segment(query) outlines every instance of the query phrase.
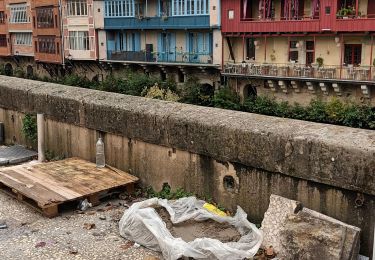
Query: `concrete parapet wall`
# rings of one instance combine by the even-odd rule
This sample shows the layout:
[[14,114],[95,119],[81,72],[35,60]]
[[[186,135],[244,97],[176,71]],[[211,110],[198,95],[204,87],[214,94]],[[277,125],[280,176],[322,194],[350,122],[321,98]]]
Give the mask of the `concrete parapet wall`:
[[120,135],[150,143],[169,147],[209,156],[217,160],[238,163],[272,172],[283,174],[351,190],[375,195],[375,132],[371,131],[288,119],[279,118],[240,112],[161,101],[60,85],[0,76],[0,107],[23,112],[37,112],[44,113],[50,118],[57,121],[81,126],[87,128]]
[[[200,195],[208,195],[227,208],[234,209],[237,204],[243,207],[253,222],[260,223],[268,206],[270,193],[276,194],[302,202],[305,206],[362,229],[362,253],[370,255],[372,244],[375,203],[375,131],[365,130],[286,119],[205,107],[174,103],[27,80],[0,76],[0,121],[4,122],[6,143],[26,143],[21,131],[23,114],[27,112],[38,112],[45,113],[46,150],[53,151],[56,155],[78,156],[91,161],[95,161],[95,144],[99,131],[104,134],[106,160],[109,164],[137,175],[142,182],[159,190],[166,181],[174,188],[180,187]],[[226,176],[232,177],[234,187],[225,186]]]

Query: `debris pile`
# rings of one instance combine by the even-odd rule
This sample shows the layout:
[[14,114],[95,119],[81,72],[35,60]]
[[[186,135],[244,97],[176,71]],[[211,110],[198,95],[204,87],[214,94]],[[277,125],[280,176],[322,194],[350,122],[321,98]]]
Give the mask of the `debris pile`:
[[194,197],[187,197],[172,201],[155,198],[133,204],[124,214],[119,223],[120,235],[127,239],[151,249],[162,252],[164,258],[172,260],[184,257],[189,257],[197,259],[236,259],[251,258],[257,253],[262,241],[262,232],[257,229],[256,226],[248,221],[246,213],[238,206],[235,217],[225,216],[221,216],[207,209],[204,201],[198,200]]

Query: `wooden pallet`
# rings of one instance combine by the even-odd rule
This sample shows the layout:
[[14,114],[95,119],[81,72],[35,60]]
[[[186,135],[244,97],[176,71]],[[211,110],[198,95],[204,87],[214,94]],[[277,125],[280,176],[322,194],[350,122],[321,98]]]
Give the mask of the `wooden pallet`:
[[33,207],[48,217],[54,217],[58,215],[59,211],[59,206],[67,202],[78,201],[86,198],[94,205],[99,204],[99,196],[105,193],[120,189],[130,192],[134,191],[134,183],[138,181],[138,178],[127,173],[112,167],[100,168],[96,168],[96,164],[77,158],[71,158],[66,160],[32,165],[29,164],[10,167],[0,169],[0,190]]

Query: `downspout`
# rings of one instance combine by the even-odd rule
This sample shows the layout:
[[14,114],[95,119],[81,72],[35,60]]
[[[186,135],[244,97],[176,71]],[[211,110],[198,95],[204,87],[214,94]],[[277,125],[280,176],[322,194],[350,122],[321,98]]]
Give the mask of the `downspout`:
[[[370,80],[372,79],[372,75],[373,59],[373,51],[374,39],[372,34],[371,36],[371,44],[370,59],[370,64],[369,79]],[[374,244],[375,246],[375,242],[374,240]],[[375,259],[374,257],[373,259]]]
[[242,59],[244,62],[245,58],[245,34],[243,34],[242,41],[242,55],[243,59]]
[[340,50],[340,79],[342,79],[342,75],[343,63],[343,54],[344,38],[342,33],[341,37]]
[[264,52],[264,62],[266,62],[267,54],[267,37],[265,34],[264,38],[265,44],[264,49],[265,47]]
[[59,8],[60,22],[60,26],[61,42],[60,51],[62,58],[62,65],[65,70],[65,56],[64,47],[65,43],[63,25],[63,17],[62,4],[62,0],[59,0]]

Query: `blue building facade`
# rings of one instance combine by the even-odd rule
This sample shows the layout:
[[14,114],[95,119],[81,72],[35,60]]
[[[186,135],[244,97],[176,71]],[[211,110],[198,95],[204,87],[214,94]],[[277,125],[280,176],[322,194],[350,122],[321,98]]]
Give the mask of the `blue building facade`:
[[172,63],[198,65],[220,65],[220,60],[215,60],[214,56],[215,51],[220,51],[221,44],[220,21],[220,1],[216,0],[104,0],[104,27],[106,39],[107,60],[112,61],[156,63]]

